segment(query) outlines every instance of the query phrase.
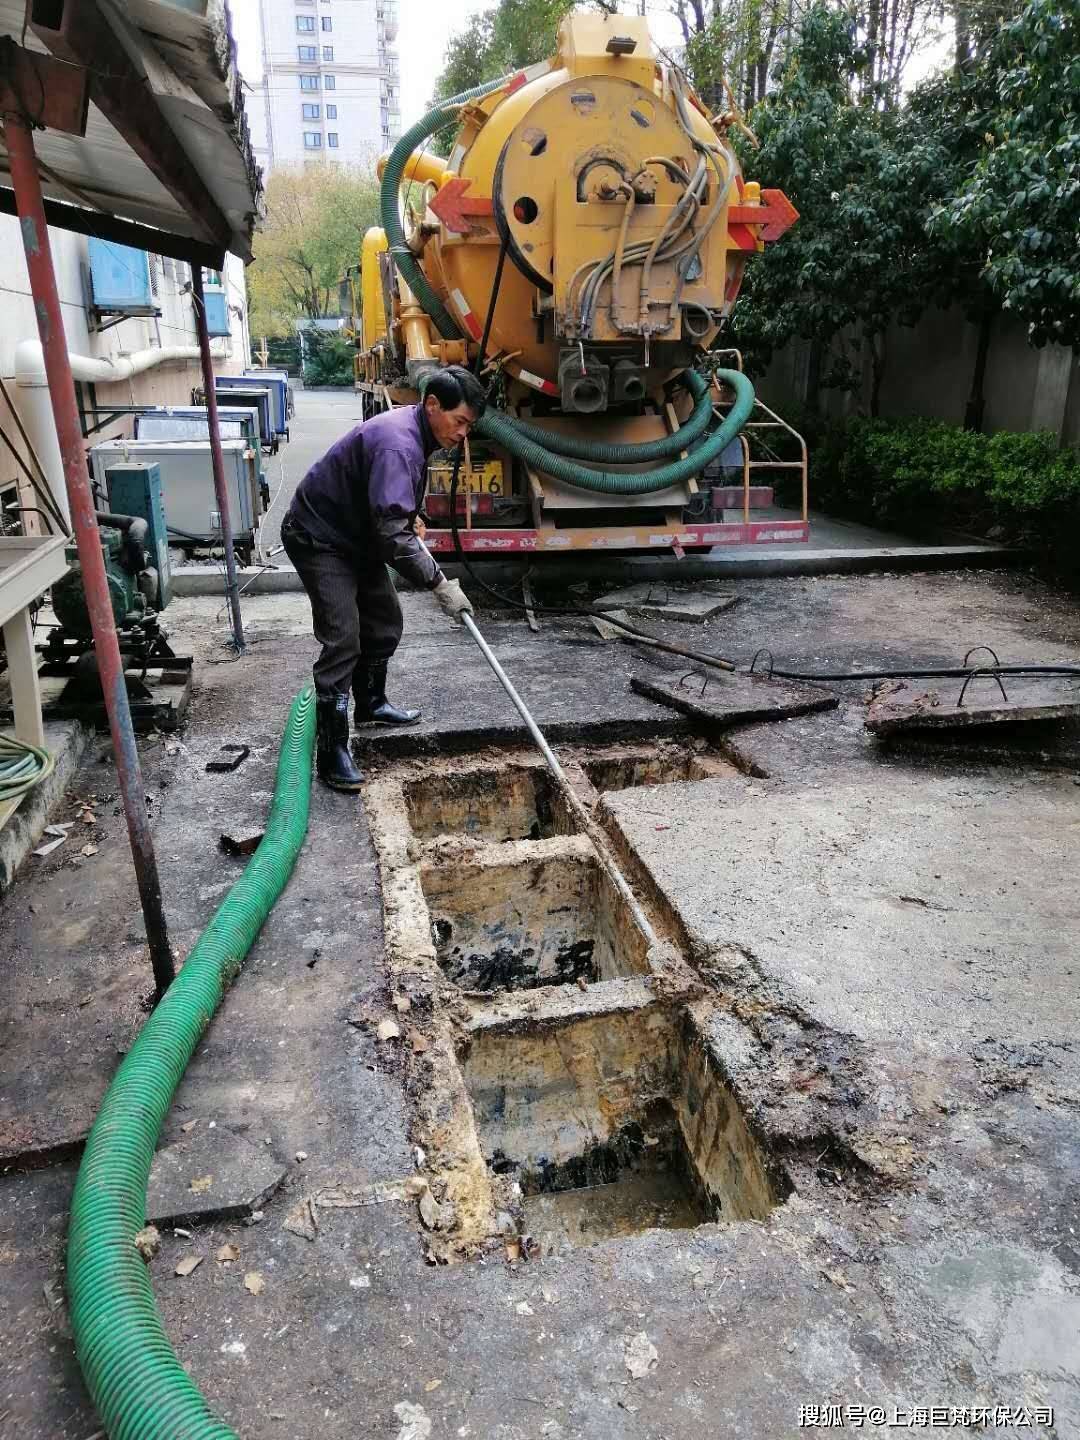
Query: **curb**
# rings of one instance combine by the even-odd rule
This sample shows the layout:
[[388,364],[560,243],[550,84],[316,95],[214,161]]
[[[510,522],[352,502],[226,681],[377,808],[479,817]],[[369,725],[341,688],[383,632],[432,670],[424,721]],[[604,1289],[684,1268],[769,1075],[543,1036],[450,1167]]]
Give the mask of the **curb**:
[[28,794],[0,831],[0,895],[9,888],[19,867],[38,843],[53,810],[63,797],[67,787],[89,745],[93,731],[78,720],[51,722],[45,726],[45,746],[54,756],[55,766],[51,775]]
[[[603,582],[646,580],[668,581],[823,575],[841,575],[938,570],[999,568],[1029,563],[1030,552],[1001,545],[963,545],[811,550],[795,555],[792,547],[754,547],[754,553],[687,556],[681,560],[671,556],[598,557],[584,554],[575,560],[517,561],[481,560],[476,568],[494,584],[516,581],[529,569],[556,583],[593,579]],[[302,584],[291,566],[262,571],[257,567],[237,568],[242,595],[302,592]],[[224,594],[222,571],[217,565],[191,565],[178,568],[172,575],[173,593],[180,597]],[[449,578],[467,578],[463,566],[449,561],[441,565]]]

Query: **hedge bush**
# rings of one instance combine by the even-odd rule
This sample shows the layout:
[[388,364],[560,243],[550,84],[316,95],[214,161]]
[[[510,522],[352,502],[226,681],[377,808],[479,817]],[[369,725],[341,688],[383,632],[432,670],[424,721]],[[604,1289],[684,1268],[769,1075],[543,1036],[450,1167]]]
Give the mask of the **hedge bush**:
[[351,388],[354,382],[353,360],[355,353],[354,347],[339,334],[312,329],[305,334],[305,348],[306,354],[303,366],[303,377],[305,385],[311,387],[336,387]]
[[858,418],[826,423],[815,432],[809,425],[811,505],[832,514],[927,529],[951,524],[983,533],[996,526],[1005,527],[1011,538],[1026,538],[1055,546],[1074,543],[1080,516],[1080,452],[1060,448],[1052,434],[1000,432],[988,436],[932,420],[874,420]]

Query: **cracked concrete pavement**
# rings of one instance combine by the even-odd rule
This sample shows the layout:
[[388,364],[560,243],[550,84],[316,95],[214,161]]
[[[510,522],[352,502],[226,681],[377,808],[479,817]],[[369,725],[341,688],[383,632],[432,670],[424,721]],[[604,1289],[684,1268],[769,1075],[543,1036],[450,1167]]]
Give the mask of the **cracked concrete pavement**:
[[[752,1129],[795,1186],[767,1221],[648,1232],[537,1261],[427,1265],[415,1204],[392,1188],[413,1173],[410,1096],[396,1051],[356,1018],[389,1011],[377,870],[362,806],[316,787],[309,836],[295,874],[182,1081],[163,1140],[213,1121],[267,1147],[289,1172],[256,1224],[219,1223],[165,1238],[152,1274],[170,1338],[211,1403],[245,1439],[430,1436],[686,1440],[729,1434],[764,1440],[800,1433],[800,1405],[1055,1407],[1055,1435],[1080,1434],[1080,1096],[1074,1028],[1077,913],[1070,865],[1079,799],[1072,771],[943,755],[931,762],[877,749],[860,728],[865,686],[843,685],[839,711],[714,736],[750,775],[620,791],[604,803],[634,879],[668,910],[717,1010],[712,1038]],[[7,994],[1,1088],[4,1109],[56,1147],[76,1149],[112,1070],[137,1029],[146,977],[114,780],[98,749],[85,761],[73,791],[102,796],[99,854],[75,864],[59,855],[25,869],[6,899],[0,930]],[[169,613],[178,646],[197,655],[196,699],[184,734],[142,742],[174,940],[186,950],[240,867],[216,848],[222,829],[258,828],[269,797],[278,734],[313,653],[303,597],[272,596],[249,606],[256,641],[241,661],[226,659],[218,601],[185,599]],[[746,661],[757,645],[826,666],[890,659],[946,660],[985,639],[1006,659],[1080,657],[1080,609],[1073,600],[1021,574],[738,581],[739,605],[694,634],[712,649]],[[28,1173],[0,1173],[0,1418],[25,1440],[85,1440],[99,1428],[75,1364],[63,1300],[62,1249],[75,1162],[66,1158]],[[687,724],[629,692],[629,673],[666,666],[566,621],[530,636],[516,617],[486,614],[480,623],[538,715],[559,736],[686,734]],[[445,752],[521,741],[521,732],[467,638],[436,620],[426,596],[405,596],[407,639],[392,672],[398,692],[427,706],[422,745]],[[284,1227],[297,1202],[325,1185],[366,1190],[372,1203],[324,1212],[313,1239]],[[204,763],[224,741],[251,743],[254,754],[233,776],[207,776]],[[633,1378],[642,1333],[658,1356]],[[387,734],[372,763],[414,742]],[[186,1278],[174,1266],[193,1253],[205,1262]],[[224,1242],[240,1250],[235,1262],[214,1259]],[[256,1296],[243,1283],[252,1271],[266,1282]]]

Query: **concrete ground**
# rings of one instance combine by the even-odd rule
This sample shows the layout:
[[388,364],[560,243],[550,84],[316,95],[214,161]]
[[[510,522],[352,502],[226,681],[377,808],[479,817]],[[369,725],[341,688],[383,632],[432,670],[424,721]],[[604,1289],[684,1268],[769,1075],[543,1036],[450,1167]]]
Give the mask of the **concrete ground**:
[[[395,1046],[375,1039],[374,1021],[390,1013],[378,874],[363,805],[315,787],[308,839],[293,877],[183,1079],[164,1136],[182,1146],[212,1122],[266,1148],[289,1172],[254,1224],[220,1223],[166,1236],[152,1276],[170,1337],[198,1385],[244,1440],[278,1437],[691,1440],[725,1434],[768,1440],[817,1426],[828,1405],[879,1407],[903,1429],[915,1407],[946,1406],[940,1424],[972,1429],[972,1407],[1055,1408],[1054,1435],[1080,1434],[1080,1068],[1073,1023],[1080,930],[1071,853],[1078,793],[1074,768],[878,750],[861,729],[867,685],[844,684],[839,710],[709,736],[744,773],[610,794],[601,810],[640,894],[663,916],[713,1008],[710,1037],[759,1145],[791,1193],[764,1221],[650,1231],[511,1266],[501,1248],[459,1264],[432,1266],[415,1202],[400,1197],[417,1164],[415,1075]],[[100,744],[83,762],[62,817],[80,819],[97,853],[68,846],[20,872],[0,916],[4,993],[0,1094],[8,1168],[0,1176],[0,1420],[24,1440],[88,1440],[99,1428],[74,1360],[63,1294],[63,1241],[78,1148],[109,1077],[140,1026],[149,980],[112,768]],[[244,863],[222,855],[218,836],[258,830],[269,802],[278,736],[313,655],[305,600],[284,594],[250,602],[251,649],[231,659],[217,599],[181,600],[170,613],[176,645],[196,655],[198,688],[185,731],[141,742],[174,943],[185,954]],[[814,667],[958,660],[971,643],[993,643],[1003,661],[1080,659],[1080,607],[1022,574],[949,574],[739,581],[736,605],[704,627],[656,624],[657,633],[747,662],[759,646]],[[480,623],[541,722],[561,744],[687,736],[690,724],[629,691],[629,675],[666,669],[644,652],[601,641],[578,621],[545,622],[538,636],[510,613],[483,611]],[[394,689],[426,706],[422,726],[363,747],[377,772],[409,746],[423,770],[464,749],[492,768],[523,732],[466,635],[442,620],[428,596],[409,596]],[[372,1202],[321,1211],[317,1234],[295,1226],[297,1203],[333,1187]],[[253,754],[233,775],[205,773],[221,744],[242,741]],[[204,1262],[186,1278],[173,1272],[191,1254]],[[225,1242],[240,1250],[233,1263],[214,1258]]]

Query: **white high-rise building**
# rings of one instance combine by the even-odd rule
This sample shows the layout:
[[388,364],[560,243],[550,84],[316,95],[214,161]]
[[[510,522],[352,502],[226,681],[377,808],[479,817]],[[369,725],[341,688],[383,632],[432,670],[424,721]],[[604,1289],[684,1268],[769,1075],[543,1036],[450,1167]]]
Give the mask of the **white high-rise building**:
[[370,163],[399,138],[401,129],[399,62],[393,44],[397,30],[397,0],[258,0],[263,77],[248,106],[254,155],[266,175],[275,167],[325,162]]

